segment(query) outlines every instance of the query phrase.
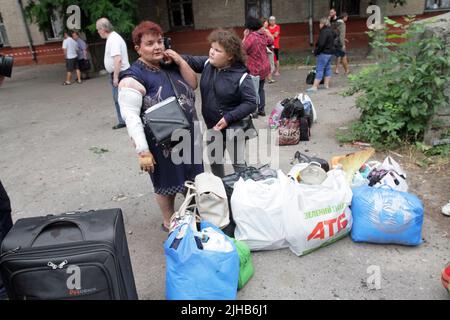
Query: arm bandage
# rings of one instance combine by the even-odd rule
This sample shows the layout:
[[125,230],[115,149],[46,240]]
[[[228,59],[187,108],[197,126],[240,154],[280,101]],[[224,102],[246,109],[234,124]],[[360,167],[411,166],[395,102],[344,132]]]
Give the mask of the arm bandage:
[[140,116],[143,98],[142,94],[137,90],[130,88],[119,88],[118,100],[120,107],[121,114],[126,123],[127,130],[129,135],[134,141],[136,145],[136,152],[138,153],[149,150],[148,144],[146,138],[143,125]]

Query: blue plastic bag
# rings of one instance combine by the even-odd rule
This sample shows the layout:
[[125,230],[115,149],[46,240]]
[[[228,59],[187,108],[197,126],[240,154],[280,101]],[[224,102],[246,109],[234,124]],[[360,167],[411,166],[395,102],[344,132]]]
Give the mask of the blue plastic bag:
[[[225,236],[226,240],[230,242],[233,247],[233,251],[229,252],[221,252],[199,249],[198,244],[194,236],[195,232],[192,227],[185,224],[176,228],[169,236],[164,245],[164,249],[166,257],[166,298],[169,300],[235,300],[237,294],[240,262],[238,253],[235,246],[231,240]],[[210,227],[222,234],[221,230],[210,223],[203,221],[201,224],[201,230]],[[183,232],[183,227],[185,232],[184,236],[180,239],[175,239],[179,232]]]
[[421,231],[423,222],[423,205],[420,199],[416,196],[406,192],[397,191],[389,187],[384,187],[376,188],[367,186],[364,186],[353,189],[353,197],[351,206],[353,217],[353,225],[351,233],[352,240],[356,242],[366,242],[386,244],[396,244],[416,246],[422,243]]

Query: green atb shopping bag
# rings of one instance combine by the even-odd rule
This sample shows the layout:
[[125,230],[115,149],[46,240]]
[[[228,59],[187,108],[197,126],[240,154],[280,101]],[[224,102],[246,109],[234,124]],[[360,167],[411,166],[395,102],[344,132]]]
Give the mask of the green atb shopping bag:
[[249,280],[250,280],[254,273],[254,267],[252,261],[250,250],[249,246],[245,242],[236,240],[237,239],[232,238],[238,253],[240,261],[240,266],[238,282],[238,290],[242,289]]

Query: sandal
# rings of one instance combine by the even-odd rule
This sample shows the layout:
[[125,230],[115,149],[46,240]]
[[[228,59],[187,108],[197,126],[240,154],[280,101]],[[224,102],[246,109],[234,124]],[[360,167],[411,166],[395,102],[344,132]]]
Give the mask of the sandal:
[[161,230],[168,233],[169,232],[169,228],[167,228],[164,224],[163,222],[161,225]]
[[271,79],[267,81],[269,82],[267,83],[271,84],[276,82],[276,80]]
[[62,85],[65,86],[67,85],[71,85],[73,83],[70,82],[64,81]]
[[81,80],[77,80],[78,85],[79,84],[82,84],[82,81]]

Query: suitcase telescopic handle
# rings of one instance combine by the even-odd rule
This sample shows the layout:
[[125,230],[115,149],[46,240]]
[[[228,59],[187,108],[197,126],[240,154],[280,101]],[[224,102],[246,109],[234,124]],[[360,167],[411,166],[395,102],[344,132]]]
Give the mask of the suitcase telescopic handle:
[[59,217],[50,220],[40,226],[37,232],[32,239],[29,245],[29,247],[31,247],[39,236],[40,236],[45,229],[55,224],[60,223],[69,223],[74,225],[80,230],[83,242],[84,240],[85,242],[85,237],[82,226],[81,227],[80,223],[69,217]]

